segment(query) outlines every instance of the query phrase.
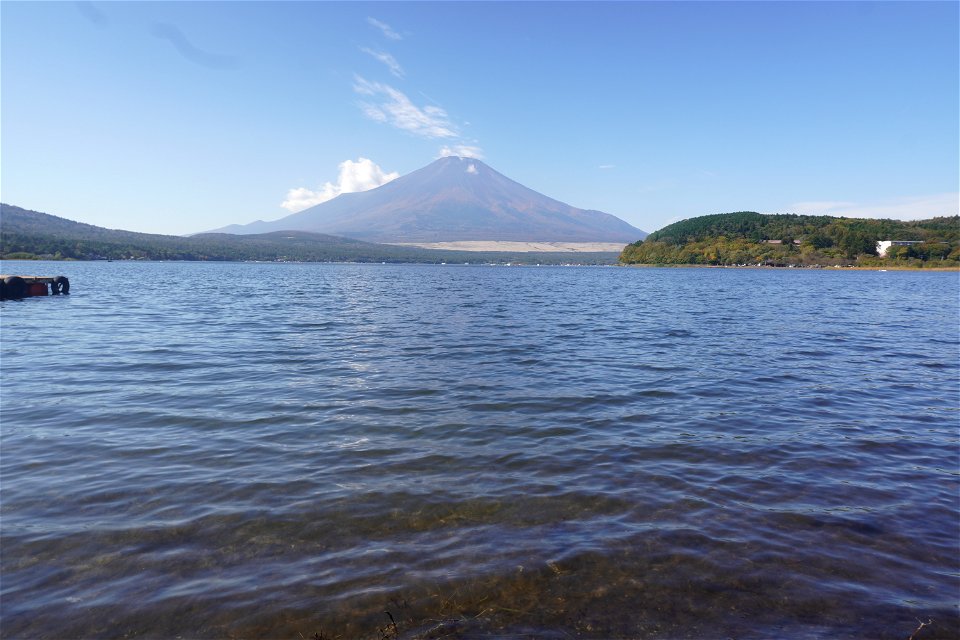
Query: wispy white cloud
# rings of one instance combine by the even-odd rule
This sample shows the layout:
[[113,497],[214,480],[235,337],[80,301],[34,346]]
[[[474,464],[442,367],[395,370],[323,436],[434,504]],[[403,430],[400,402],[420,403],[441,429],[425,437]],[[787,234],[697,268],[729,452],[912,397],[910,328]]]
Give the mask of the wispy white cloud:
[[475,164],[471,163],[466,169],[466,173],[474,175],[478,174],[479,172]]
[[598,169],[603,170],[609,170],[615,168],[615,165],[611,164],[603,164],[598,166]]
[[387,38],[393,40],[401,40],[402,36],[394,30],[387,24],[372,17],[367,17],[367,23],[376,28]]
[[339,164],[339,172],[337,183],[326,182],[317,190],[312,190],[302,187],[288,190],[286,199],[280,206],[292,212],[297,212],[329,200],[343,193],[349,193],[365,191],[378,187],[399,177],[399,173],[395,172],[386,173],[379,166],[369,159],[361,157],[357,161],[345,160]]
[[439,107],[428,105],[421,108],[413,103],[405,94],[386,84],[370,81],[355,75],[354,90],[358,94],[371,97],[371,101],[361,102],[359,106],[365,115],[372,120],[390,124],[397,128],[419,136],[432,139],[441,138],[456,138],[459,134],[457,127],[451,122],[445,110]]
[[391,73],[393,75],[398,78],[403,78],[405,74],[401,66],[393,56],[389,53],[376,51],[369,48],[364,47],[360,50],[365,53],[366,53],[387,66]]
[[849,201],[811,201],[794,203],[785,208],[785,212],[802,214],[857,218],[884,218],[902,220],[911,220],[928,219],[933,217],[957,215],[960,208],[960,193],[945,193],[923,196],[905,197],[887,201],[864,203]]
[[458,145],[448,146],[443,146],[438,155],[439,158],[452,156],[477,159],[483,159],[483,153],[481,148],[477,146],[462,144]]

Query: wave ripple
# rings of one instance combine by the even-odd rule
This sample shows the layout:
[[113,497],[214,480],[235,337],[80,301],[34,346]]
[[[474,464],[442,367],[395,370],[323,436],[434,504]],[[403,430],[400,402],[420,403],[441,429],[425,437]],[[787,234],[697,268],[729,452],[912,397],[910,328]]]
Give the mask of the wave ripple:
[[0,432],[0,610],[4,638],[114,637],[381,637],[389,610],[397,637],[790,638],[905,638],[927,618],[924,639],[960,636],[960,499],[958,285],[956,274],[354,265],[63,263],[45,267],[71,277],[73,296],[2,302],[2,428]]

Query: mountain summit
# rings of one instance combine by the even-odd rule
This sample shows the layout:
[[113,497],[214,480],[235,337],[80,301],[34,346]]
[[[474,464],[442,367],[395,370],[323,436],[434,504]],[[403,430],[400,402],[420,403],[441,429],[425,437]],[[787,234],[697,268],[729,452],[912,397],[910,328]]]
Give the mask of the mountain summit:
[[237,234],[264,233],[285,230],[311,231],[382,243],[422,243],[466,241],[572,242],[633,242],[646,236],[644,232],[614,216],[600,211],[579,209],[545,196],[506,177],[479,160],[459,157],[444,157],[425,167],[369,191],[342,194],[330,200],[274,221],[229,226],[216,231]]

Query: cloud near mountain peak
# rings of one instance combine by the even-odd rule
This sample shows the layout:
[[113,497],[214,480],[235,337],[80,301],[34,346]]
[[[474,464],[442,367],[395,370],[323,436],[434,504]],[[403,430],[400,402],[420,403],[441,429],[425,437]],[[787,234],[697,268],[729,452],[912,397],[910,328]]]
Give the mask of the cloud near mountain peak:
[[469,158],[481,160],[484,158],[483,151],[480,147],[472,145],[462,144],[450,146],[446,145],[442,147],[437,157],[439,158],[450,157],[454,157]]
[[286,199],[280,206],[294,213],[298,212],[334,198],[343,193],[350,193],[366,191],[383,185],[399,177],[399,173],[395,172],[388,173],[370,159],[359,157],[357,161],[345,160],[339,164],[339,172],[337,183],[326,182],[317,191],[302,187],[288,190]]

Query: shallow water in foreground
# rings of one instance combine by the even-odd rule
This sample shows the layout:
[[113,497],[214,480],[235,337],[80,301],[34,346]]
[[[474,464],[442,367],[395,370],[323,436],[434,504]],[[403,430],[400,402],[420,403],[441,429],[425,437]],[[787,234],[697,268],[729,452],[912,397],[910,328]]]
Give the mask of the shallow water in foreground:
[[960,637],[960,352],[957,273],[355,265],[4,262],[3,271],[69,276],[72,296],[1,302],[0,489],[0,632],[4,638],[131,637],[243,638],[518,637],[557,638],[907,638],[925,620],[917,640]]

